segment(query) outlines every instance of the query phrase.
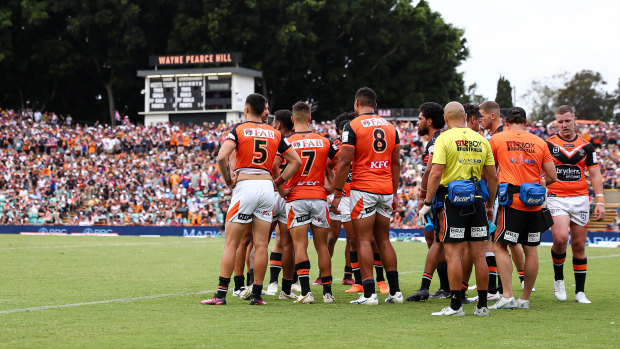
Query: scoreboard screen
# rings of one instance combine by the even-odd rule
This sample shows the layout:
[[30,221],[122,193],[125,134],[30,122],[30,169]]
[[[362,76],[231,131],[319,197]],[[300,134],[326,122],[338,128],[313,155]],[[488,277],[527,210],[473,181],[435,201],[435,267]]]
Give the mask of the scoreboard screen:
[[178,76],[160,77],[152,77],[147,79],[149,95],[149,111],[153,112],[162,111],[196,111],[218,109],[230,109],[232,105],[232,98],[231,89],[232,79],[230,75],[176,75]]

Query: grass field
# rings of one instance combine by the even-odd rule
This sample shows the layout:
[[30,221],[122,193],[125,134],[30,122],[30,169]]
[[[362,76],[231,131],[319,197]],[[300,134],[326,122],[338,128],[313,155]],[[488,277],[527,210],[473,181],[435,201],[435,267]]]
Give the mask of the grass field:
[[[465,306],[467,317],[431,317],[430,313],[448,305],[447,300],[432,300],[425,303],[406,302],[402,305],[380,303],[378,307],[353,306],[347,303],[358,296],[343,293],[347,287],[334,282],[335,304],[300,305],[266,296],[267,306],[253,307],[231,295],[227,307],[201,306],[199,300],[210,297],[216,287],[223,239],[154,238],[122,237],[19,236],[0,234],[0,347],[21,348],[89,347],[108,348],[264,347],[387,347],[489,347],[508,346],[515,347],[618,348],[620,344],[620,275],[620,253],[618,249],[590,248],[586,292],[592,304],[583,306],[572,301],[573,284],[572,267],[569,262],[565,267],[569,301],[562,303],[553,298],[552,266],[548,247],[540,246],[541,266],[530,310],[495,310],[488,319],[472,316],[473,304]],[[417,290],[426,253],[425,243],[396,243],[403,292],[406,296]],[[342,277],[344,243],[338,242],[333,267],[335,278]],[[320,286],[313,286],[314,295],[322,294]],[[316,277],[317,270],[314,265],[310,275]],[[316,264],[315,254],[311,254],[311,261]],[[438,288],[435,280],[431,290]]]

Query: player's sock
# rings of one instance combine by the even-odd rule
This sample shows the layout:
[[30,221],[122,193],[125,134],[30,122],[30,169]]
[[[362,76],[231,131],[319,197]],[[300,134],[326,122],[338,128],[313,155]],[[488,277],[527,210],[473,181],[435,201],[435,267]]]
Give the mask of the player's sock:
[[351,265],[356,285],[357,284],[361,284],[362,282],[361,272],[359,266],[357,251],[350,251],[350,257]]
[[400,292],[398,271],[394,270],[395,271],[387,271],[386,273],[387,281],[388,279],[389,291],[390,295],[394,296],[396,292]]
[[282,262],[281,264],[282,255],[281,253],[277,253],[271,252],[270,257],[270,283],[273,283],[278,281],[280,272],[282,268]]
[[230,281],[230,278],[226,278],[221,276],[219,278],[218,290],[215,296],[215,297],[220,298],[225,298],[227,294]]
[[461,290],[450,290],[451,306],[452,310],[458,310],[462,305],[462,303]]
[[429,290],[433,276],[433,274],[424,272],[422,278],[421,286],[420,289],[424,289]]
[[310,290],[309,274],[310,268],[310,261],[306,260],[299,263],[295,264],[295,269],[298,275],[299,280],[301,287],[301,295],[307,295]]
[[463,299],[466,298],[466,292],[468,289],[468,283],[464,282],[462,282],[461,289],[461,295]]
[[447,271],[447,263],[446,261],[442,261],[437,263],[437,271],[440,281],[440,288],[445,291],[451,290],[450,289]]
[[256,298],[261,298],[262,296],[263,284],[259,285],[255,283],[253,285],[252,292],[252,296]]
[[382,263],[381,258],[379,253],[375,253],[374,256],[374,266],[376,274],[376,282],[378,282],[385,281],[383,264]]
[[245,280],[243,275],[235,275],[234,277],[234,281],[235,285],[234,290],[236,291],[240,289],[244,286],[244,282]]
[[556,252],[551,251],[552,258],[554,271],[554,280],[564,280],[563,268],[566,257],[566,253],[560,254],[554,253]]
[[331,295],[332,291],[331,287],[332,285],[332,276],[321,276],[321,280],[323,287],[323,295],[330,293]]
[[478,301],[477,308],[481,309],[479,308],[487,307],[487,299],[488,291],[486,290],[482,290],[478,289],[477,291],[478,297]]
[[352,279],[353,275],[352,269],[351,266],[345,266],[344,269],[344,275],[343,279],[347,280],[348,279]]
[[586,276],[587,268],[587,258],[579,259],[573,257],[573,266],[576,286],[575,293],[584,292]]
[[292,284],[294,284],[298,282],[299,281],[297,271],[295,270],[293,274]]
[[494,294],[497,292],[497,278],[498,278],[496,261],[495,256],[493,252],[486,252],[485,257],[488,267],[489,274],[488,291],[489,293]]
[[292,279],[287,279],[283,278],[282,281],[282,291],[287,295],[289,295],[291,293]]
[[365,298],[369,298],[372,294],[376,293],[375,290],[375,282],[374,278],[367,278],[369,279],[365,279],[362,281],[362,285],[364,290],[364,296]]
[[524,270],[518,270],[518,274],[520,281],[520,282],[524,282]]
[[246,286],[249,286],[253,284],[254,274],[253,268],[248,270],[246,277]]

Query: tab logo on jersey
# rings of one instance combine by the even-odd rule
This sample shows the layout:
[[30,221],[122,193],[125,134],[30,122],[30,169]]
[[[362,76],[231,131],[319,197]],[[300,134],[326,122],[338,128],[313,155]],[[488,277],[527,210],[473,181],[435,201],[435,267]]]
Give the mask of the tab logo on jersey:
[[533,233],[528,233],[528,242],[535,243],[540,241],[540,232],[537,232]]
[[374,161],[370,163],[370,168],[373,169],[378,169],[387,168],[388,166],[388,162],[390,161]]
[[450,227],[450,237],[453,238],[464,238],[464,236],[465,228]]
[[471,227],[471,237],[486,237],[487,235],[487,227],[485,226],[481,227]]
[[504,239],[507,241],[514,242],[512,243],[517,243],[518,239],[518,233],[511,231],[506,230],[504,234]]
[[311,216],[309,215],[303,215],[305,216],[300,216],[295,218],[298,223],[302,223],[310,220],[311,218]]
[[302,140],[297,140],[292,142],[292,145],[294,149],[303,148],[320,148],[324,147],[324,145],[323,140],[319,139],[300,139]]
[[239,213],[237,216],[238,219],[241,220],[250,220],[252,217],[252,215],[244,214]]
[[385,119],[379,118],[370,118],[361,121],[363,127],[383,126],[388,126],[389,124]]
[[270,130],[255,128],[247,128],[249,129],[244,129],[244,135],[248,137],[257,137],[275,139],[275,132],[274,132]]

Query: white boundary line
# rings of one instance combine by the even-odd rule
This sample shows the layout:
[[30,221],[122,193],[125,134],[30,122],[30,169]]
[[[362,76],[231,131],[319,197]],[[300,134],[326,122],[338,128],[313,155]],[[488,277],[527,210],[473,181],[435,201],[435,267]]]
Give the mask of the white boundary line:
[[[88,302],[74,303],[68,304],[33,307],[17,309],[4,310],[0,311],[0,314],[9,314],[21,312],[38,311],[52,309],[58,309],[93,305],[114,303],[131,302],[145,300],[156,299],[168,297],[188,296],[206,294],[218,291],[216,290],[205,290],[207,291],[186,292],[162,294],[147,296],[125,298]],[[611,255],[587,257],[591,259],[620,257],[620,254],[615,254]],[[409,274],[422,272],[423,271],[409,271],[399,272],[399,274]],[[538,262],[549,262],[552,260],[541,260]],[[342,278],[335,278],[334,281],[340,281]]]
[[182,244],[178,241],[158,241],[156,242],[147,242],[125,243],[96,244],[69,245],[51,246],[32,246],[10,247],[0,247],[0,250],[12,250],[35,249],[46,249],[69,248],[92,247],[124,246],[148,245],[177,244]]

